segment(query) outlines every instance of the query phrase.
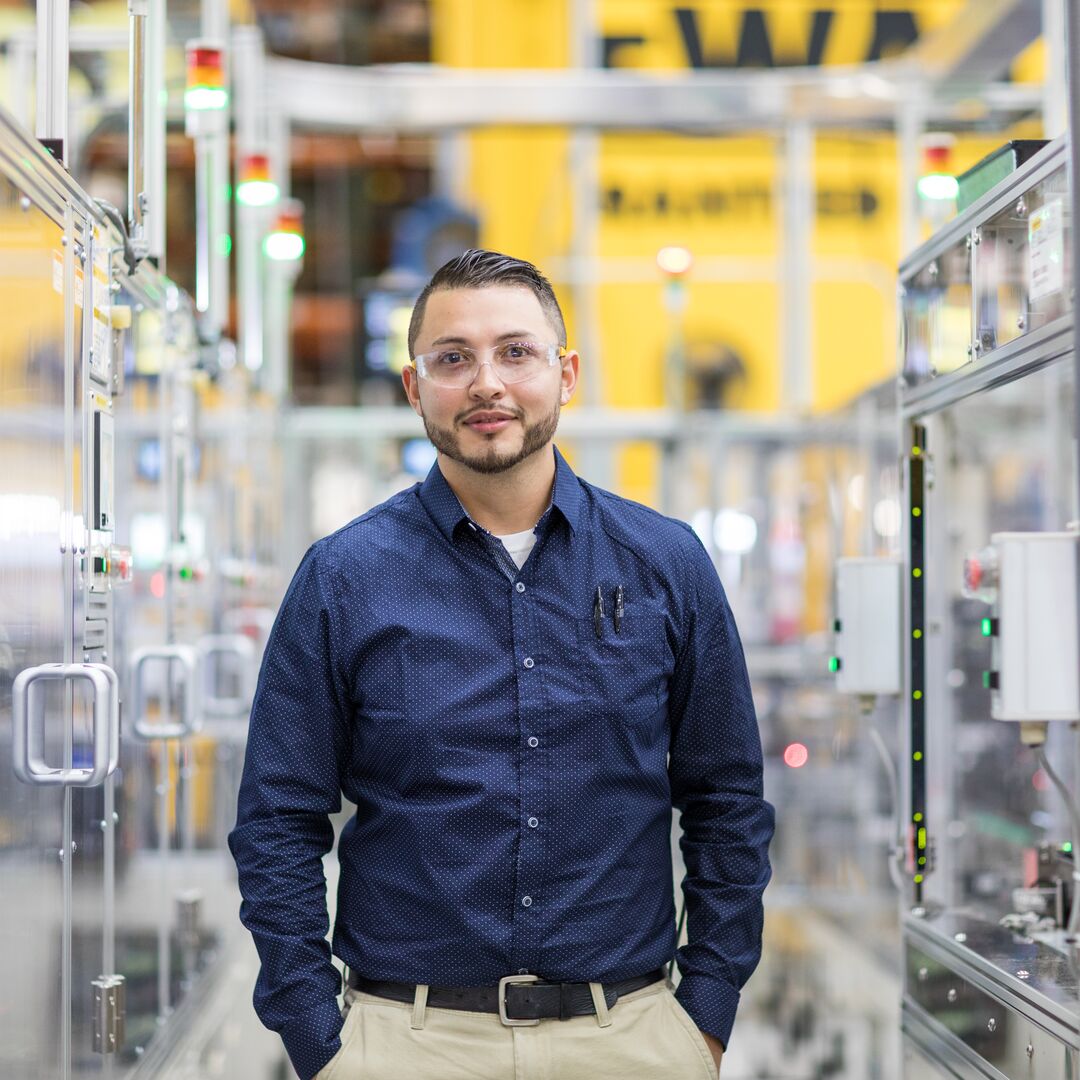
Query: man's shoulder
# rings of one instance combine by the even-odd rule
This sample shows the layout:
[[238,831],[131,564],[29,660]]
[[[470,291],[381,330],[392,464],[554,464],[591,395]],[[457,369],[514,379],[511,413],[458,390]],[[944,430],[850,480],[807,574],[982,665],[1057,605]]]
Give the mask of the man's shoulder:
[[703,550],[700,540],[688,523],[662,513],[647,505],[627,498],[582,480],[583,486],[594,508],[598,524],[611,539],[632,550],[648,561],[666,564],[672,556],[680,558],[694,557]]

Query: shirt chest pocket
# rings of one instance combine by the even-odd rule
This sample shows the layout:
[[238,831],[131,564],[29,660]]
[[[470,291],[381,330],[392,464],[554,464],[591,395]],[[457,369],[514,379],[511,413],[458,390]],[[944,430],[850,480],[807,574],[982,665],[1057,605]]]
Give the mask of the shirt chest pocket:
[[666,699],[668,648],[664,616],[660,611],[643,605],[627,606],[617,634],[610,612],[601,620],[599,636],[592,617],[578,619],[576,626],[578,646],[575,667],[585,705],[589,711],[611,720],[629,723],[644,723],[654,716]]

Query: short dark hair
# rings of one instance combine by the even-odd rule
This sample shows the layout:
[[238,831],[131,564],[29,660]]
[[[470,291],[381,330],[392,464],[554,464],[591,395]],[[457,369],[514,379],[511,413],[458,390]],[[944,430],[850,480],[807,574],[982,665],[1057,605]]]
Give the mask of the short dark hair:
[[421,328],[428,298],[434,291],[467,288],[481,288],[498,285],[516,285],[526,287],[532,291],[557,335],[561,346],[566,347],[567,339],[564,318],[550,282],[533,264],[504,254],[482,249],[469,249],[440,267],[420,294],[413,309],[408,332],[409,357],[415,356],[415,344]]

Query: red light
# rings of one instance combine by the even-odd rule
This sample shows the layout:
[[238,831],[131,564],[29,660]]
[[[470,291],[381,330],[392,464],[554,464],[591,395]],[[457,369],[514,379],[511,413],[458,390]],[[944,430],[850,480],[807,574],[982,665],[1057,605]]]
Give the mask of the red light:
[[165,578],[163,572],[157,571],[152,575],[150,583],[150,589],[152,596],[159,599],[165,596]]
[[783,759],[786,765],[792,768],[799,768],[803,766],[807,763],[809,755],[807,748],[802,743],[794,743],[787,746],[784,752]]
[[1049,791],[1051,784],[1048,776],[1041,767],[1032,775],[1032,784],[1035,790],[1042,792]]

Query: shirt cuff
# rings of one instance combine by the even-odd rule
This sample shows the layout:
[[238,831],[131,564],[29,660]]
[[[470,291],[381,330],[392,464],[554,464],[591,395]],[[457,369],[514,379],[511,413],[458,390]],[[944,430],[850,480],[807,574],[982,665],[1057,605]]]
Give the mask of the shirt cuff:
[[311,1080],[331,1059],[337,1052],[341,1045],[339,1034],[344,1023],[336,999],[330,999],[286,1024],[280,1032],[287,1053],[298,1076],[303,1080]]
[[718,1039],[726,1052],[739,1001],[739,992],[721,979],[699,974],[691,974],[682,978],[675,991],[676,998],[700,1030]]

